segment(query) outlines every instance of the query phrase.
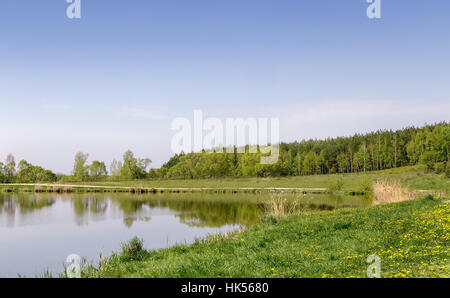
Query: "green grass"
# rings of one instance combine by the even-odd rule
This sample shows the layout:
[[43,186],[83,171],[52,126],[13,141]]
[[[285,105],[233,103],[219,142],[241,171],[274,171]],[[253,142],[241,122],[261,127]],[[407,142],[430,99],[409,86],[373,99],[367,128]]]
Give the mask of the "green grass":
[[196,188],[200,187],[209,188],[247,188],[245,187],[266,188],[278,187],[283,188],[333,188],[338,180],[342,182],[342,190],[347,191],[361,191],[366,181],[372,182],[379,179],[397,179],[401,181],[402,185],[414,190],[430,190],[441,191],[448,195],[450,192],[450,179],[446,178],[444,174],[439,175],[432,173],[427,173],[424,167],[420,166],[412,166],[393,169],[363,173],[321,175],[292,177],[266,178],[229,178],[207,179],[185,180],[145,180],[123,181],[85,182],[77,182],[73,184],[78,184],[106,186],[150,187],[175,188]]
[[443,199],[428,198],[388,205],[338,210],[327,212],[319,211],[290,216],[282,219],[264,220],[265,223],[227,236],[214,236],[196,241],[192,246],[182,245],[167,249],[156,251],[140,250],[130,257],[130,253],[114,254],[103,262],[99,269],[91,269],[86,275],[93,277],[365,277],[368,265],[366,261],[369,255],[376,254],[381,257],[381,277],[449,277],[450,207]]

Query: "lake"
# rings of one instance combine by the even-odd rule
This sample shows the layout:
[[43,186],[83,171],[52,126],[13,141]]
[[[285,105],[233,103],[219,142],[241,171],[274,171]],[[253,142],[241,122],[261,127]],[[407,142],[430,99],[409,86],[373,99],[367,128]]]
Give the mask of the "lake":
[[[266,195],[246,194],[155,194],[141,195],[110,193],[106,194],[52,194],[0,193],[0,277],[16,277],[20,275],[30,277],[41,275],[47,270],[55,274],[63,270],[63,263],[70,254],[77,254],[96,266],[101,252],[105,257],[115,251],[120,251],[121,245],[136,236],[144,240],[145,249],[158,249],[165,248],[178,244],[193,243],[195,239],[205,237],[210,234],[234,230],[240,227],[246,227],[259,223],[264,211],[263,200]],[[343,197],[328,195],[300,195],[298,199],[309,209],[331,210],[336,208],[361,206],[369,202],[358,197]]]

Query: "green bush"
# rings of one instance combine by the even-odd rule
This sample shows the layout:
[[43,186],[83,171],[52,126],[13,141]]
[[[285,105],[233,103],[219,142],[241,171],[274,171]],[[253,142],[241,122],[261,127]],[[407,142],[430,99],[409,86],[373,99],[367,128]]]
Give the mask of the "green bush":
[[277,224],[279,220],[276,216],[268,214],[261,217],[261,222],[264,224],[269,225],[273,225]]
[[434,165],[434,170],[436,174],[441,174],[445,172],[446,170],[446,163],[442,162],[439,162]]
[[329,188],[329,190],[333,192],[337,191],[341,191],[342,190],[344,185],[344,181],[342,177],[339,177]]
[[422,154],[420,158],[420,163],[426,165],[427,170],[429,171],[433,171],[435,168],[435,164],[439,157],[437,152],[429,151],[427,151]]
[[422,199],[430,201],[435,201],[435,197],[433,195],[429,194],[427,195]]
[[122,251],[121,256],[120,256],[122,261],[128,261],[137,260],[141,259],[141,258],[145,252],[143,244],[143,240],[138,238],[139,237],[135,237],[128,243],[126,243],[122,245]]
[[360,185],[360,191],[365,193],[373,191],[372,182],[368,177],[365,177],[361,180]]

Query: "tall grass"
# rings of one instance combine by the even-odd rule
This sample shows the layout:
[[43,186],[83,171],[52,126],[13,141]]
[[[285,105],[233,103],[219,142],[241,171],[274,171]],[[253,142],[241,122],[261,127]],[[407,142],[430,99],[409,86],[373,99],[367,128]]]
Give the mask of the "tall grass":
[[333,182],[329,187],[329,191],[333,193],[342,191],[344,187],[344,180],[342,176],[340,176],[334,181]]
[[290,215],[299,213],[302,209],[300,204],[298,200],[293,199],[289,199],[282,195],[272,195],[268,201],[264,205],[266,213],[267,214],[278,217],[282,217]]
[[144,249],[144,247],[143,240],[135,236],[132,240],[127,243],[122,243],[122,248],[121,259],[125,261],[136,260],[138,260],[142,258],[143,254],[147,253]]
[[379,180],[374,182],[373,187],[373,191],[375,198],[374,204],[376,205],[381,204],[385,204],[404,201],[416,199],[416,194],[412,191],[406,188],[403,188],[398,180],[390,179],[388,180]]
[[40,184],[36,184],[38,185],[35,185],[34,191],[37,193],[41,193],[45,191],[44,190],[43,188]]

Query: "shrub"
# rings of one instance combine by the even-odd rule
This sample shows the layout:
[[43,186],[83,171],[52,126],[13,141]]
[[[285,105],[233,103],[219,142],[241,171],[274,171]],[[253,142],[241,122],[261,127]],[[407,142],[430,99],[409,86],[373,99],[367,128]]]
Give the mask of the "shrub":
[[441,174],[445,172],[446,172],[446,163],[440,162],[436,163],[435,162],[434,169],[435,173],[437,174]]
[[420,163],[426,165],[427,170],[429,171],[433,171],[435,167],[435,164],[439,157],[437,152],[429,151],[427,151],[422,154],[420,158]]
[[141,259],[142,256],[145,251],[144,248],[143,244],[143,240],[138,238],[139,237],[135,237],[128,243],[122,244],[122,248],[121,259],[125,261],[132,260],[137,260]]
[[435,197],[433,195],[429,194],[425,196],[424,199],[424,200],[435,201]]
[[333,192],[340,191],[343,189],[344,183],[344,179],[343,181],[342,177],[339,177],[329,188],[330,191]]
[[363,192],[368,193],[366,192],[371,192],[373,191],[372,182],[369,178],[365,177],[360,183],[360,191]]

